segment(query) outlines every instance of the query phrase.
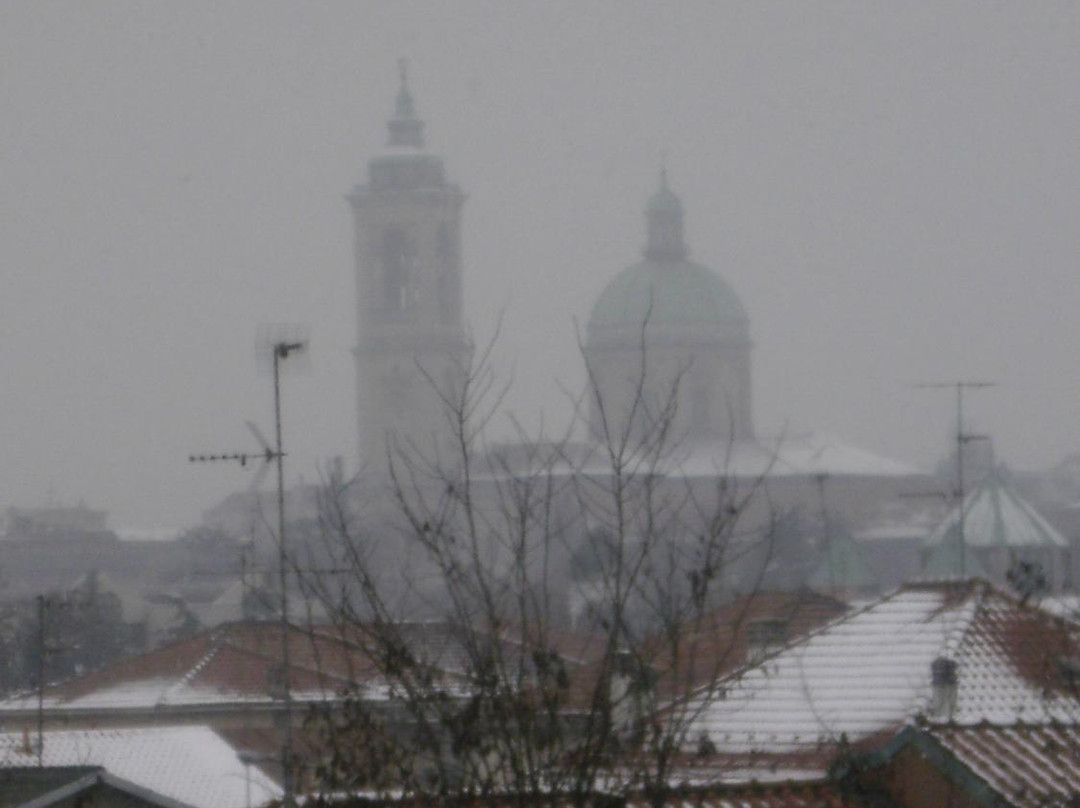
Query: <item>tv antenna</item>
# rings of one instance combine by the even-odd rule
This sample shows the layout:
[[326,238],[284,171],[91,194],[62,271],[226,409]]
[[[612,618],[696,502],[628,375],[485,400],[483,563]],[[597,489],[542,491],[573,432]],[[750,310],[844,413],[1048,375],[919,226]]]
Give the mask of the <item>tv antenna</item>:
[[189,455],[189,463],[237,462],[244,468],[250,463],[262,462],[250,487],[251,490],[257,489],[266,475],[272,463],[277,459],[278,453],[269,443],[255,424],[249,420],[244,423],[260,445],[260,451]]
[[964,447],[972,441],[989,440],[989,435],[966,432],[964,425],[964,390],[978,390],[997,386],[995,381],[964,381],[960,380],[950,382],[924,383],[914,385],[920,389],[953,389],[956,394],[956,464],[955,497],[958,502],[957,533],[959,556],[959,573],[961,578],[966,577],[965,506]]
[[284,456],[282,433],[281,380],[283,362],[291,356],[306,356],[309,345],[306,335],[301,335],[301,326],[268,326],[260,328],[256,351],[257,357],[270,366],[273,378],[275,443],[271,445],[251,422],[245,422],[262,447],[262,452],[241,452],[189,456],[189,462],[208,462],[233,461],[245,466],[249,460],[263,460],[266,464],[259,470],[264,473],[271,462],[275,462],[277,473],[278,557],[278,572],[280,591],[280,609],[282,688],[284,735],[281,752],[283,803],[284,808],[295,808],[296,804],[293,773],[292,702],[289,680],[290,666],[287,580],[288,564],[286,533],[284,483]]

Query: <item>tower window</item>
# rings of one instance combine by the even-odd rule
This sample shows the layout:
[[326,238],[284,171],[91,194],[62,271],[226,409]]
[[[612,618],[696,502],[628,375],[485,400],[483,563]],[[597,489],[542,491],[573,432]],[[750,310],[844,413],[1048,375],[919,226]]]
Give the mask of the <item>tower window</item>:
[[412,240],[403,227],[391,226],[384,231],[381,246],[381,254],[383,269],[384,303],[387,309],[393,311],[404,311],[415,302],[415,250]]

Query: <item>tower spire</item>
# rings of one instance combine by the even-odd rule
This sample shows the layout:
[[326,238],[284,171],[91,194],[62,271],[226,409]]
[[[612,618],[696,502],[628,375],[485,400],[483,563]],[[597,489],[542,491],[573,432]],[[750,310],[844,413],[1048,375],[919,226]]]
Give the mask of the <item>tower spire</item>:
[[388,121],[389,136],[388,145],[392,147],[409,147],[419,149],[424,148],[424,123],[416,117],[414,100],[408,86],[408,63],[406,58],[402,57],[398,61],[400,84],[395,104],[395,116]]

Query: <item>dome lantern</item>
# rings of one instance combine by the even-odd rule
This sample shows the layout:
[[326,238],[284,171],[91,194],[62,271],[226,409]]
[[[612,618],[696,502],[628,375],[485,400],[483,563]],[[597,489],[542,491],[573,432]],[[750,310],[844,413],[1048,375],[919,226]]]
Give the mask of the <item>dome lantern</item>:
[[660,188],[649,200],[646,206],[647,240],[645,255],[648,259],[663,260],[680,260],[686,257],[687,251],[684,240],[683,215],[682,205],[678,197],[668,186],[666,168],[661,168]]

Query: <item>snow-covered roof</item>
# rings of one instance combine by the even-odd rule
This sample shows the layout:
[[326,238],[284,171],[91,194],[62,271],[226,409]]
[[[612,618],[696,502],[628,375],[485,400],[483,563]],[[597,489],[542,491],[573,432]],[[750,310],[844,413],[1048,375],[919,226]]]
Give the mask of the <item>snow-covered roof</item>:
[[943,510],[934,508],[921,508],[902,514],[891,515],[867,526],[854,533],[855,539],[861,543],[908,541],[923,543],[926,537],[940,521]]
[[897,524],[889,524],[875,525],[858,531],[854,536],[857,541],[864,543],[901,541],[913,541],[921,543],[924,539],[927,532],[926,528],[915,523]]
[[1080,594],[1070,593],[1057,593],[1041,598],[1038,604],[1041,608],[1053,615],[1075,621],[1080,621]]
[[[962,504],[964,519],[964,545],[974,547],[1068,547],[1069,543],[1034,507],[1023,498],[997,474],[990,474],[973,490],[966,495]],[[925,540],[928,545],[939,545],[958,529],[961,507],[957,507],[943,520]]]
[[[46,710],[83,716],[119,710],[157,715],[172,710],[191,711],[260,706],[275,710],[282,705],[281,669],[282,637],[278,621],[247,621],[227,624],[47,688],[43,697]],[[359,688],[367,701],[388,700],[392,690],[359,625],[347,632],[330,626],[291,627],[289,633],[289,678],[292,701],[317,703],[338,700],[343,692]],[[445,621],[409,621],[397,625],[398,635],[418,660],[441,673],[447,694],[459,693],[469,663],[460,638]],[[38,703],[36,692],[0,700],[0,718],[35,711]]]
[[1071,683],[1066,686],[1058,678],[1062,659],[1080,654],[1080,627],[1019,603],[983,581],[908,585],[859,612],[850,614],[727,680],[719,694],[703,695],[689,706],[697,713],[687,737],[697,739],[703,731],[721,753],[792,753],[836,743],[842,735],[853,741],[896,729],[917,715],[934,720],[938,714],[931,710],[931,663],[943,657],[956,663],[958,687],[948,718],[959,724],[1063,721],[1080,722],[1080,701]]
[[[772,767],[725,772],[723,782],[718,782],[715,771],[702,771],[700,776],[681,770],[662,804],[662,808],[863,808],[865,803],[854,793],[822,772],[778,771]],[[486,808],[510,808],[523,805],[553,808],[572,808],[581,801],[568,791],[563,797],[551,792],[522,800],[521,794],[487,794],[481,802]],[[379,792],[363,791],[320,795],[320,804],[329,805],[379,804],[387,808],[411,808],[436,801],[408,796],[387,800]],[[609,787],[601,785],[590,804],[622,805],[626,808],[657,808],[656,795],[633,789],[628,793],[618,784]]]
[[885,477],[914,476],[922,473],[916,468],[845,442],[835,436],[815,432],[807,435],[784,437],[776,441],[772,447],[776,455],[776,474]]
[[[246,808],[250,792],[251,805],[259,805],[281,797],[281,789],[255,766],[244,766],[233,748],[209,728],[201,726],[97,730],[46,730],[42,760],[44,766],[101,766],[108,772],[133,784],[196,808]],[[35,765],[37,761],[36,734],[0,733],[0,767]]]
[[[74,711],[139,710],[220,706],[231,704],[273,704],[280,701],[281,632],[276,622],[233,623],[171,644],[141,656],[123,660],[86,675],[45,689],[45,708]],[[292,628],[290,635],[290,677],[293,698],[298,701],[320,701],[334,697],[343,687],[371,670],[369,661],[354,648],[332,636]],[[0,701],[0,714],[35,709],[38,700],[34,694]]]
[[855,446],[830,435],[816,432],[799,435],[784,436],[770,441],[739,441],[732,443],[696,443],[687,447],[685,451],[675,450],[670,461],[671,474],[695,477],[723,474],[739,478],[830,477],[883,477],[890,478],[916,476],[923,473],[913,467]]
[[[801,477],[848,477],[893,478],[918,476],[924,473],[911,466],[855,446],[830,435],[818,432],[781,437],[774,440],[743,440],[732,442],[689,442],[684,446],[674,446],[649,470],[676,477],[707,477],[724,476],[747,479]],[[577,474],[601,477],[612,472],[605,452],[597,447],[586,447],[576,444],[564,455],[548,446],[543,452],[530,454],[528,444],[503,446],[500,454],[489,459],[489,467],[478,479],[542,472],[558,476]],[[504,461],[510,451],[516,451],[516,462],[509,464]],[[642,463],[648,467],[652,463],[647,460]]]

